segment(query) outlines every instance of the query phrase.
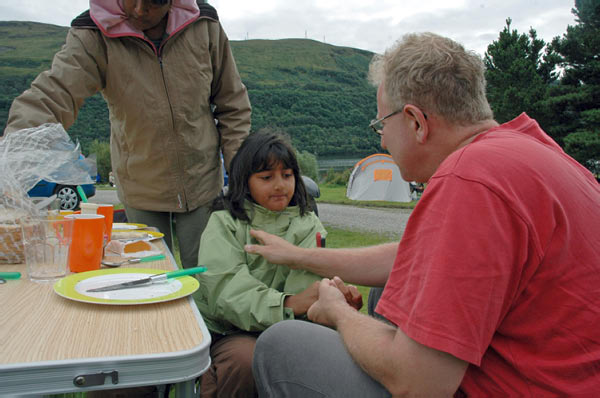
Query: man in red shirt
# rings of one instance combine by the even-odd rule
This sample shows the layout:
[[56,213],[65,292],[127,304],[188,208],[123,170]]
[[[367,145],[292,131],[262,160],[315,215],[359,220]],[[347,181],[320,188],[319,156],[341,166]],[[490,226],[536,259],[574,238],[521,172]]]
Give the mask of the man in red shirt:
[[[297,321],[283,322],[267,330],[256,343],[254,369],[260,396],[374,396],[592,396],[600,390],[600,186],[591,173],[570,157],[525,114],[501,126],[495,122],[485,96],[484,67],[479,57],[447,38],[428,33],[408,35],[372,63],[370,77],[378,86],[378,119],[371,124],[398,165],[405,180],[429,183],[412,214],[400,243],[359,249],[299,249],[257,230],[254,235],[263,244],[247,246],[247,252],[262,254],[272,262],[312,271],[328,278],[321,282],[318,301],[308,310],[309,319],[337,330]],[[385,288],[376,310],[392,324],[360,314],[345,302],[343,281]]]

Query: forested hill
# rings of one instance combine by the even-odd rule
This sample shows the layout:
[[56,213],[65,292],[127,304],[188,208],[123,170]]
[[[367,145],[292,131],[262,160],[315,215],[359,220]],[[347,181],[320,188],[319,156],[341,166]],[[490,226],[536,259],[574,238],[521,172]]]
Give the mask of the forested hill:
[[[242,79],[248,88],[253,109],[252,120],[252,131],[267,127],[279,129],[288,133],[299,150],[305,150],[320,155],[366,155],[379,150],[379,142],[375,134],[370,134],[366,126],[376,113],[375,88],[368,83],[366,76],[372,53],[352,48],[340,47],[304,39],[287,39],[283,40],[258,40],[232,41],[231,45]],[[59,50],[64,42],[68,28],[52,25],[30,22],[0,22],[0,133],[4,130],[10,105],[15,97],[27,88],[38,73],[49,68],[54,54]],[[76,121],[69,131],[72,137],[79,139],[85,151],[92,140],[109,141],[109,121],[105,102],[99,94],[87,100]]]

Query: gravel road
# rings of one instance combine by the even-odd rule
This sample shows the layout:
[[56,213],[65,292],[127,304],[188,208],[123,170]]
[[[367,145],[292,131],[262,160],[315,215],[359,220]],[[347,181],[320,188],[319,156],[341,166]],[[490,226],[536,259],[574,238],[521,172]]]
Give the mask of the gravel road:
[[399,239],[404,231],[408,218],[412,210],[408,209],[368,208],[322,203],[318,203],[319,217],[325,226],[331,226],[341,228],[345,228],[356,231],[362,231],[380,233]]
[[89,202],[93,203],[102,204],[111,204],[115,205],[120,203],[119,199],[118,199],[116,190],[105,189],[99,190],[101,189],[96,189],[96,193],[93,197],[89,198]]
[[[320,219],[326,227],[329,226],[348,229],[358,231],[372,232],[384,234],[393,238],[400,239],[411,211],[412,210],[406,209],[372,208],[357,207],[346,205],[339,205],[323,203],[319,203],[318,206]],[[89,200],[94,203],[116,204],[120,203],[117,197],[115,190],[96,190],[96,195]]]

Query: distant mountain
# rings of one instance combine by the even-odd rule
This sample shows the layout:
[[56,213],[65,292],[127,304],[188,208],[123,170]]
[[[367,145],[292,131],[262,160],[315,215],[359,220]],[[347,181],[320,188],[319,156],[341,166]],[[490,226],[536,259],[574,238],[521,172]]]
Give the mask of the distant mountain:
[[[287,39],[283,40],[260,40],[232,41],[231,45],[241,76],[248,89],[253,109],[252,130],[269,127],[287,131],[296,147],[320,155],[366,155],[379,150],[379,141],[366,127],[376,113],[376,90],[367,81],[366,76],[372,53],[357,49],[335,46],[307,39]],[[30,22],[0,22],[0,132],[4,131],[9,107],[13,99],[28,87],[37,74],[50,67],[53,56],[64,43],[68,28],[52,25]],[[87,100],[76,121],[69,131],[72,137],[79,139],[85,149],[95,139],[107,142],[109,135],[108,113],[105,102],[99,94]]]

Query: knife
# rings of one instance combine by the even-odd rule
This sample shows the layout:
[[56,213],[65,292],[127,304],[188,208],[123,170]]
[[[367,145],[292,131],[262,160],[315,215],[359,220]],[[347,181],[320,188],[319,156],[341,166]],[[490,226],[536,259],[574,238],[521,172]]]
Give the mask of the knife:
[[195,268],[184,269],[153,275],[149,277],[127,282],[120,283],[98,288],[89,289],[85,292],[101,292],[133,288],[165,281],[168,279],[205,272],[207,267],[193,267]]
[[0,278],[5,279],[18,279],[21,277],[21,273],[19,272],[0,272]]

